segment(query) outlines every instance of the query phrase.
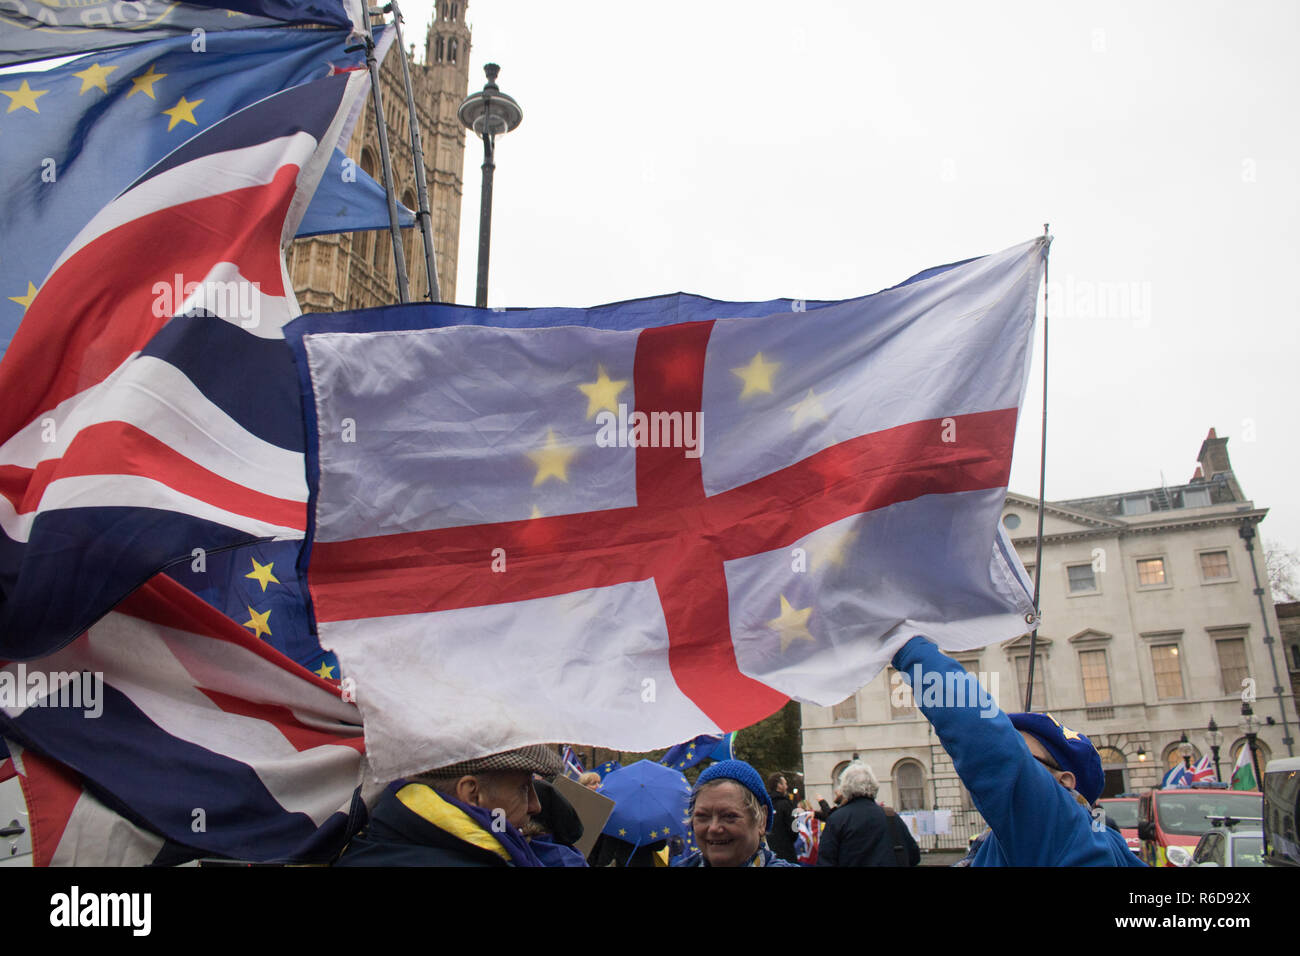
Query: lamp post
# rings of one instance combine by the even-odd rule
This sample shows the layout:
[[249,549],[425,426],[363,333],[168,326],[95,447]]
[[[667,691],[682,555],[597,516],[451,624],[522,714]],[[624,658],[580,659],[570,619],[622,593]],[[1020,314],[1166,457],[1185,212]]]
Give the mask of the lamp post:
[[1193,751],[1192,745],[1190,743],[1186,731],[1182,731],[1180,741],[1179,750],[1184,761],[1185,767],[1190,773],[1191,767],[1191,758]]
[[1223,735],[1218,726],[1212,714],[1207,729],[1207,737],[1212,752],[1215,771],[1215,779],[1221,782],[1220,765],[1220,748],[1222,743]]
[[1253,709],[1248,701],[1243,701],[1241,711],[1243,717],[1242,726],[1251,755],[1252,766],[1257,790],[1262,788],[1262,778],[1258,761],[1257,740],[1258,719],[1253,715]]
[[458,109],[458,117],[463,126],[482,137],[484,148],[484,161],[482,165],[482,179],[476,300],[476,307],[486,308],[490,241],[492,191],[494,168],[494,143],[496,135],[510,132],[518,126],[522,119],[522,110],[514,99],[500,91],[496,81],[500,67],[490,62],[483,67],[488,80],[483,90],[467,97]]

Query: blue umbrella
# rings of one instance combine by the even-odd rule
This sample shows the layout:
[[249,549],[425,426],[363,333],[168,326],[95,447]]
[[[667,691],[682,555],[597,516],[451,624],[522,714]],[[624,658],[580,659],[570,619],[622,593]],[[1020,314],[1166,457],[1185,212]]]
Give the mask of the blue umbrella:
[[611,772],[602,781],[601,793],[615,801],[615,807],[602,832],[608,835],[638,846],[686,834],[690,786],[680,772],[648,760],[642,760]]

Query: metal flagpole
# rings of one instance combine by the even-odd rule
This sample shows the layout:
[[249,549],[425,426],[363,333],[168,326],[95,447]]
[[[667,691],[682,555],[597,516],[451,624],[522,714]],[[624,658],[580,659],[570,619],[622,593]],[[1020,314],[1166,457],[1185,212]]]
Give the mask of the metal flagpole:
[[[1044,303],[1043,326],[1044,332],[1043,371],[1042,424],[1040,451],[1040,493],[1038,503],[1038,514],[1033,602],[1036,618],[1040,613],[1040,587],[1042,568],[1042,553],[1045,495],[1045,455],[1047,431],[1047,383],[1048,361],[1048,268],[1049,258],[1045,249],[1044,272]],[[1026,686],[1024,711],[1032,711],[1031,705],[1036,655],[1037,626],[1031,633],[1030,650]],[[1050,247],[1049,224],[1044,223],[1044,238]]]
[[441,301],[440,290],[436,267],[424,157],[410,71],[401,27],[402,15],[396,0],[392,0],[383,8],[385,12],[391,11],[396,31],[396,39],[403,74],[408,111],[409,133],[414,163],[418,205],[417,217],[422,235],[430,301],[435,303]]
[[381,154],[381,161],[389,215],[389,225],[396,268],[399,299],[403,304],[410,301],[409,285],[400,233],[393,175],[381,95],[378,66],[374,54],[374,42],[371,33],[368,29],[364,34],[367,64],[372,86],[372,97]]

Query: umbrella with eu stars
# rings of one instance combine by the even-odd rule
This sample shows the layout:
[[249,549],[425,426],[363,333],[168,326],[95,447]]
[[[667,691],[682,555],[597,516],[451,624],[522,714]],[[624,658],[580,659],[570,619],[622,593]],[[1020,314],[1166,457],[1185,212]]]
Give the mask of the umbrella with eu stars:
[[602,782],[601,793],[615,801],[615,807],[602,832],[606,835],[639,846],[686,834],[690,787],[685,778],[680,772],[648,760],[642,760],[609,773]]

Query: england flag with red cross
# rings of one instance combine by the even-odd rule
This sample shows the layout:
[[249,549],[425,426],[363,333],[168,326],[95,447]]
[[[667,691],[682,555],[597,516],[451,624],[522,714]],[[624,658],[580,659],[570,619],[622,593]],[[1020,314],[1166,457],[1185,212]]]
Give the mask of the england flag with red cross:
[[1035,626],[1030,584],[1000,523],[1048,241],[1045,237],[990,255],[928,270],[882,293],[838,302],[726,303],[680,294],[589,309],[479,310],[453,306],[412,306],[299,318],[287,330],[307,396],[311,595],[322,646],[334,650],[352,680],[375,773],[394,777],[529,743],[563,740],[638,752],[753,724],[793,698],[822,705],[837,703],[872,679],[914,633],[956,651],[1016,637]]

